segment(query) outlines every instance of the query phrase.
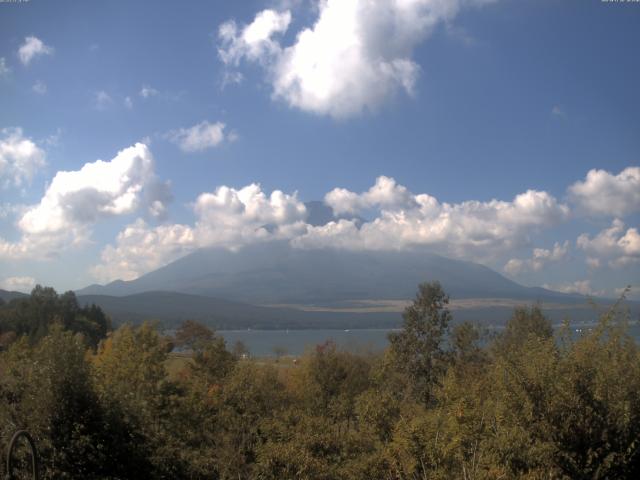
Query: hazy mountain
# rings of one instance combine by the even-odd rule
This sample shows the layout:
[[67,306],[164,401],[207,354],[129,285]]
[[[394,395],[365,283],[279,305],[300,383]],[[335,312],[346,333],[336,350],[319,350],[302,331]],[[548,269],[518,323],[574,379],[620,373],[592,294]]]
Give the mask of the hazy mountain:
[[0,297],[3,301],[8,302],[16,298],[20,298],[25,297],[28,295],[20,292],[10,291],[0,289]]
[[199,250],[130,282],[117,281],[104,286],[93,285],[76,292],[80,294],[97,294],[119,296],[152,291],[174,291],[255,304],[320,304],[329,305],[356,299],[412,299],[420,282],[438,280],[453,298],[504,298],[554,300],[583,300],[581,296],[563,294],[539,288],[528,288],[514,282],[486,267],[472,262],[449,259],[438,255],[415,251],[369,252],[328,249],[304,250],[292,248],[284,241],[246,247],[234,252],[220,248]]

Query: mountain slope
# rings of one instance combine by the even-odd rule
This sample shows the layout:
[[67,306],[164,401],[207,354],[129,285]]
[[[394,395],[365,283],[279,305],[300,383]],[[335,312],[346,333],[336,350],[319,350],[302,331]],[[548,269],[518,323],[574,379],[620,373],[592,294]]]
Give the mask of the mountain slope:
[[19,292],[0,289],[0,297],[3,301],[8,302],[16,298],[22,298],[27,296],[27,294]]
[[304,250],[292,248],[285,241],[249,246],[234,252],[218,248],[199,250],[155,271],[129,282],[117,281],[102,287],[92,286],[76,292],[80,294],[126,295],[158,290],[188,293],[254,304],[332,304],[358,299],[412,299],[418,284],[425,281],[438,280],[453,298],[498,298],[583,300],[582,296],[572,296],[537,288],[524,287],[479,264],[451,259],[423,252],[358,252],[332,249],[316,250]]

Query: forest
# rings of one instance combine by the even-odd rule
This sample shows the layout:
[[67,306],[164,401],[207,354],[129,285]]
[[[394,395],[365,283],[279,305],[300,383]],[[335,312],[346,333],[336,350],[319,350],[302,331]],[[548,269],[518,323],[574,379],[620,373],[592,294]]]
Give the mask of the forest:
[[53,289],[37,286],[29,297],[0,304],[0,446],[4,451],[13,432],[23,428],[33,436],[39,453],[41,478],[52,479],[391,479],[611,479],[640,478],[640,349],[628,332],[629,317],[622,300],[606,311],[592,329],[577,333],[568,321],[555,330],[539,305],[517,308],[503,331],[490,335],[471,323],[456,322],[448,308],[449,298],[438,282],[420,284],[414,301],[403,313],[403,329],[390,334],[386,351],[350,353],[329,342],[311,347],[298,359],[247,358],[204,325],[187,321],[171,336],[166,336],[154,322],[114,327],[98,306],[80,306],[72,291],[59,295]]

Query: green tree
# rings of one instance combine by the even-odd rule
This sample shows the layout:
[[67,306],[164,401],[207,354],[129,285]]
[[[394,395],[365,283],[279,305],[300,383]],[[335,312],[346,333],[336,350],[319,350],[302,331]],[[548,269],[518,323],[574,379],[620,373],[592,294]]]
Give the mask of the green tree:
[[408,378],[415,397],[427,405],[431,401],[433,388],[438,384],[447,367],[447,355],[443,348],[443,341],[448,331],[451,315],[448,309],[449,298],[443,290],[439,282],[433,282],[420,284],[414,303],[406,308],[403,314],[403,329],[399,332],[389,333],[390,350],[393,366],[396,370],[405,374]]
[[60,325],[53,325],[49,334],[35,346],[30,346],[25,338],[14,343],[8,352],[2,355],[0,363],[3,373],[0,377],[0,421],[5,441],[16,429],[27,429],[34,436],[42,461],[44,478],[75,478],[80,479],[100,477],[107,478],[114,474],[113,465],[107,457],[113,446],[105,418],[92,385],[90,367],[86,359],[86,346],[80,335],[63,330]]
[[496,340],[495,345],[503,354],[509,351],[516,352],[529,340],[533,337],[544,340],[549,339],[553,337],[553,328],[550,320],[544,314],[540,305],[536,304],[528,307],[526,306],[517,307],[507,323],[504,331]]
[[198,322],[191,320],[185,320],[176,331],[175,336],[175,342],[176,346],[196,351],[201,350],[214,339],[214,332],[204,325]]
[[33,345],[46,336],[53,324],[58,324],[70,331],[82,334],[86,343],[94,349],[111,328],[109,319],[99,307],[95,305],[80,307],[74,292],[69,291],[61,295],[57,294],[53,288],[36,285],[29,297],[15,299],[0,309],[0,332],[14,332],[16,337],[26,335]]
[[110,335],[102,344],[92,359],[95,385],[100,403],[109,414],[109,421],[118,426],[121,442],[117,455],[124,451],[128,453],[126,468],[130,477],[152,477],[176,474],[178,458],[174,453],[177,448],[173,443],[171,415],[172,397],[175,391],[174,385],[168,380],[165,365],[170,344],[169,340],[159,334],[155,324],[146,322],[142,326],[135,327],[124,325]]

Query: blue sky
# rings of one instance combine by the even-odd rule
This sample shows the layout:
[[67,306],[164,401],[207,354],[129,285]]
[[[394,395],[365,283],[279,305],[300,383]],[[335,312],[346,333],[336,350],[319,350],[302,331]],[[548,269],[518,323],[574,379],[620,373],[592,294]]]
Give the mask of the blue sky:
[[[640,4],[634,2],[489,0],[330,1],[164,2],[85,2],[33,0],[21,3],[0,3],[0,285],[21,289],[40,281],[62,290],[120,278],[133,278],[202,246],[219,245],[234,248],[275,237],[288,239],[295,248],[423,249],[483,263],[524,284],[611,295],[626,284],[640,285],[640,91],[640,62],[633,46],[640,44]],[[338,214],[365,216],[370,222],[362,228],[347,220],[323,226],[309,226],[302,202],[324,199]]]

